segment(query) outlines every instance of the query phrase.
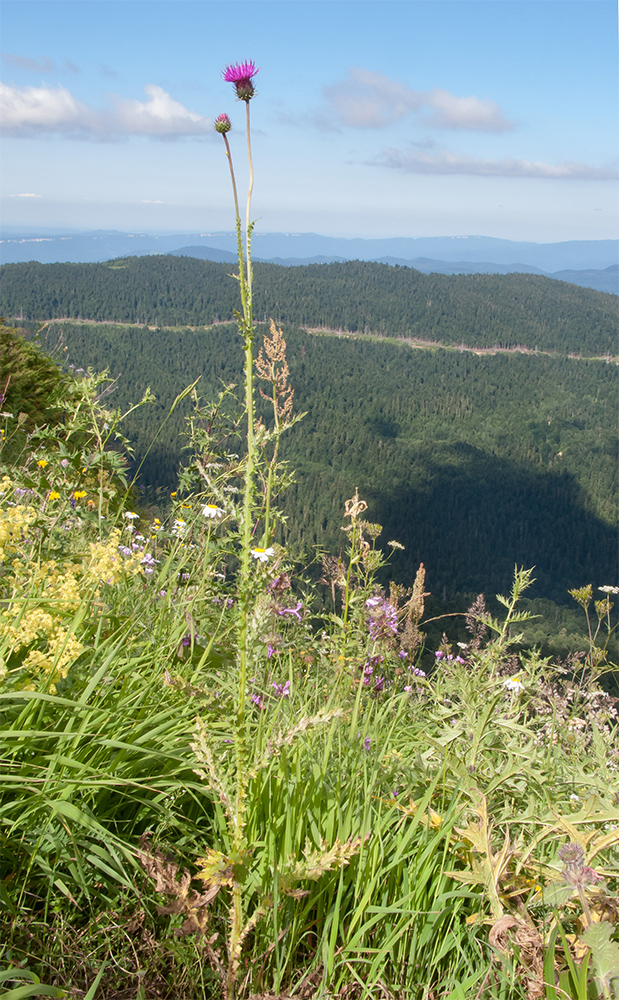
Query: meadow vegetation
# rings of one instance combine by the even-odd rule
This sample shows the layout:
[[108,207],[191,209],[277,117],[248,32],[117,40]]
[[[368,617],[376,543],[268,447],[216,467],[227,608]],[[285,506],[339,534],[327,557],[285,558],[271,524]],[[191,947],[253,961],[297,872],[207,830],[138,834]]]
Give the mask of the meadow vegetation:
[[[354,489],[342,505],[342,553],[323,555],[317,584],[281,541],[282,500],[292,478],[279,441],[298,421],[284,335],[274,322],[259,339],[254,320],[250,222],[242,228],[237,198],[239,328],[245,364],[241,391],[226,383],[214,400],[201,400],[195,381],[173,399],[170,415],[189,399],[188,459],[163,515],[140,501],[129,479],[122,411],[110,407],[109,378],[89,371],[62,376],[13,330],[2,330],[3,361],[0,504],[0,849],[2,854],[0,980],[5,997],[58,996],[105,1000],[269,997],[548,1000],[619,997],[619,814],[616,700],[601,687],[613,624],[613,581],[585,581],[572,595],[587,624],[587,651],[561,663],[521,645],[528,614],[522,607],[533,570],[516,566],[511,589],[491,610],[481,593],[463,615],[465,639],[454,644],[444,635],[427,650],[426,570],[422,563],[407,583],[381,584],[383,568],[400,556],[400,541],[384,534],[363,494]],[[255,67],[249,62],[225,70],[247,112],[247,140]],[[45,373],[47,398],[21,406]]]

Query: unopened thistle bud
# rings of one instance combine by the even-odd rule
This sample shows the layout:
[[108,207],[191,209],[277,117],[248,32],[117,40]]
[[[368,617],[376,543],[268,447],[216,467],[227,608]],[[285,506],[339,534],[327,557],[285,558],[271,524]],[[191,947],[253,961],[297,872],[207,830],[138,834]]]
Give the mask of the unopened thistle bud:
[[229,117],[225,114],[220,114],[215,120],[214,125],[215,131],[219,133],[224,134],[231,130],[231,123]]

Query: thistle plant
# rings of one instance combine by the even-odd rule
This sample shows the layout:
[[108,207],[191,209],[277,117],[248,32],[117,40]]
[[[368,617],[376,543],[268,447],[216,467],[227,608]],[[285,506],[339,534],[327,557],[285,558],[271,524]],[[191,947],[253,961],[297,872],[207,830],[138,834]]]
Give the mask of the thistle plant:
[[[255,93],[253,80],[258,70],[252,61],[225,67],[223,78],[234,85],[238,101],[244,103],[249,178],[244,225],[241,219],[237,183],[228,136],[232,126],[227,114],[218,115],[213,126],[223,139],[232,185],[236,224],[240,310],[235,313],[244,351],[244,417],[228,422],[234,387],[224,389],[215,405],[193,417],[200,454],[193,460],[200,484],[211,496],[202,513],[210,525],[229,528],[219,556],[219,567],[236,566],[233,598],[234,624],[227,632],[227,641],[236,662],[236,677],[232,689],[232,727],[233,761],[229,761],[213,731],[200,719],[192,748],[199,763],[198,773],[208,787],[221,815],[218,834],[223,848],[209,847],[198,860],[198,877],[207,891],[191,899],[179,890],[174,912],[201,912],[200,927],[210,964],[222,981],[226,1000],[235,997],[242,951],[250,935],[267,914],[276,911],[286,896],[301,898],[307,893],[295,889],[300,880],[317,880],[323,873],[346,866],[363,844],[362,836],[320,843],[317,850],[308,844],[302,860],[261,858],[249,815],[253,791],[278,758],[309,731],[334,723],[344,712],[323,707],[282,729],[281,706],[290,699],[290,681],[270,684],[279,707],[271,725],[263,723],[264,695],[250,692],[249,668],[255,673],[257,662],[266,651],[264,637],[274,616],[301,619],[302,601],[285,608],[281,591],[289,589],[289,578],[283,556],[273,544],[277,517],[272,501],[287,480],[278,460],[280,435],[301,416],[292,417],[293,390],[290,385],[284,336],[272,321],[257,358],[253,356],[257,330],[253,312],[253,283],[251,255],[253,174],[249,104]],[[208,907],[223,888],[229,895],[226,959],[214,944],[217,935],[207,935]],[[263,399],[272,405],[273,428],[255,420],[255,376],[270,386],[270,391],[259,390]],[[244,438],[243,458],[230,451],[230,436]],[[141,861],[150,875],[157,868],[157,857],[144,852]],[[191,472],[182,479],[185,488],[192,485]],[[268,658],[275,652],[269,641]],[[274,887],[266,875],[269,866]],[[236,479],[241,488],[229,484]],[[230,524],[237,520],[236,533]]]

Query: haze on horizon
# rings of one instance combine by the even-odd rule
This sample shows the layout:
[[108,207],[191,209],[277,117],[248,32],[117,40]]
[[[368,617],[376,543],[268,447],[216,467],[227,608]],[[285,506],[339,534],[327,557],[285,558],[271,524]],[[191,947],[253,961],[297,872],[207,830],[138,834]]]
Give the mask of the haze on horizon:
[[221,139],[211,128],[217,113],[228,112],[235,126],[230,136],[242,191],[245,178],[243,112],[221,75],[222,66],[252,57],[260,67],[252,109],[256,182],[253,214],[262,233],[289,232],[363,238],[476,235],[536,242],[613,239],[617,237],[617,5],[611,0],[280,0],[55,0],[4,0],[1,42],[2,179],[1,205],[3,225],[32,230],[119,230],[123,232],[227,232],[233,227],[229,180]]

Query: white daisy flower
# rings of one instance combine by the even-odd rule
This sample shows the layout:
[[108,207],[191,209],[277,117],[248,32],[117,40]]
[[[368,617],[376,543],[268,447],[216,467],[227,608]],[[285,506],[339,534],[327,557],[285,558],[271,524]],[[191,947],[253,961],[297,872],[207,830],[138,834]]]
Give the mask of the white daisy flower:
[[205,517],[211,519],[219,519],[225,515],[225,510],[213,504],[207,504],[202,508],[202,512]]
[[270,557],[274,555],[274,547],[262,548],[259,547],[251,550],[251,554],[254,559],[263,563],[267,562]]
[[510,678],[504,682],[503,686],[508,690],[512,691],[518,694],[524,690],[524,685],[516,678]]

